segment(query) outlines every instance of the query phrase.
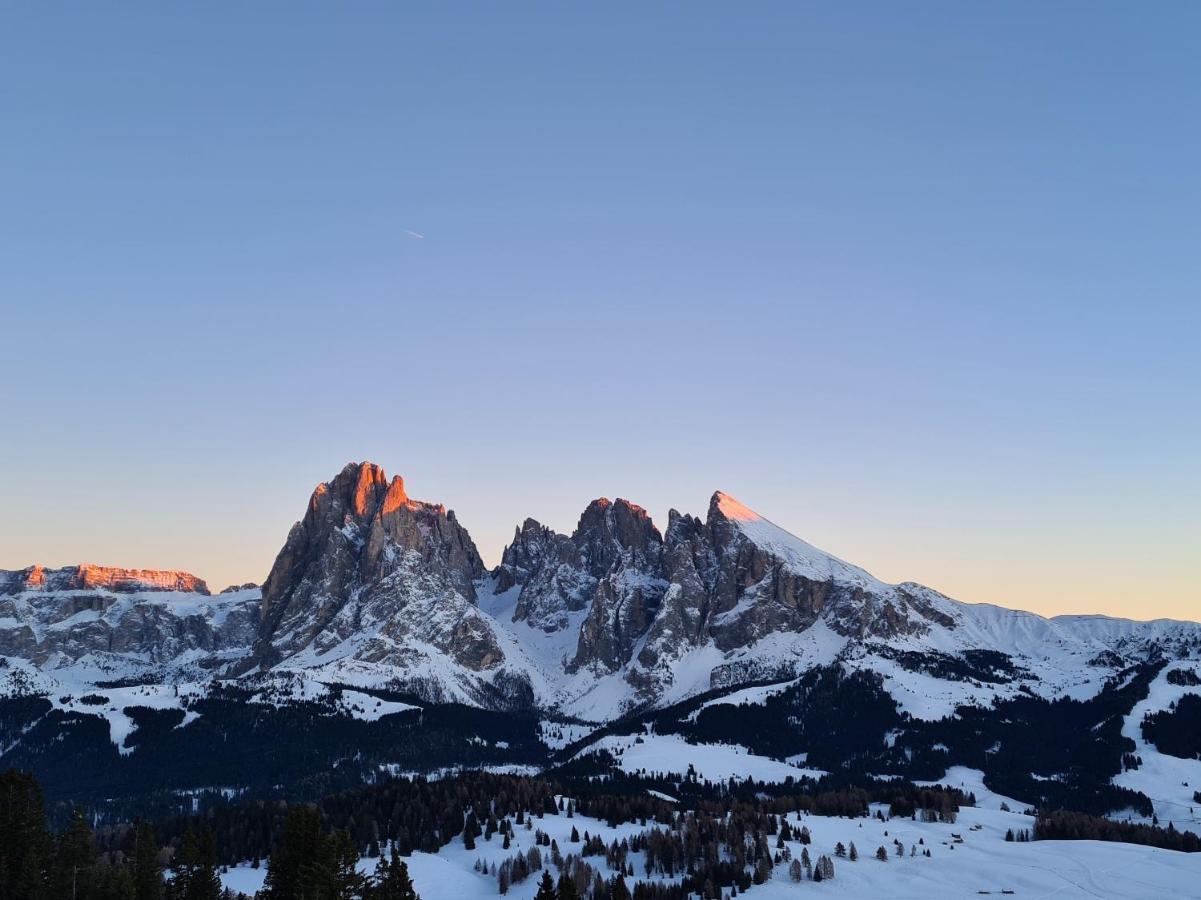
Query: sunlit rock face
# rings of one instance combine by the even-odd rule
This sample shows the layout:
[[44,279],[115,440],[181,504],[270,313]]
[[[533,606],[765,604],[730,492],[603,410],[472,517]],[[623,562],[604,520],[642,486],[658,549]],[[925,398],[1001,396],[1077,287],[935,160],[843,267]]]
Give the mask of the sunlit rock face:
[[409,499],[400,476],[389,481],[382,469],[370,463],[349,464],[336,478],[315,488],[303,519],[294,526],[263,587],[263,615],[255,657],[261,666],[279,665],[305,667],[338,666],[342,673],[353,667],[379,672],[391,667],[399,680],[438,678],[442,660],[474,672],[496,669],[506,658],[489,619],[476,609],[474,581],[484,574],[484,566],[469,535],[444,506]]

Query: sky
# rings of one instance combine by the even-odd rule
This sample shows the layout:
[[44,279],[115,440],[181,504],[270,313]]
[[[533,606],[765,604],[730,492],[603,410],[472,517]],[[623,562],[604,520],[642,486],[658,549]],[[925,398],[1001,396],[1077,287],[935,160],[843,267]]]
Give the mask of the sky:
[[89,563],[189,570],[220,586],[262,579],[314,486],[359,459],[405,476],[410,495],[453,507],[490,564],[527,515],[568,533],[590,498],[625,496],[665,524],[668,508],[700,514],[719,488],[802,537],[891,581],[918,580],[959,599],[1058,613],[1201,619],[1201,115],[1200,6],[1194,3],[658,3],[48,4],[7,5],[0,20],[0,568]]

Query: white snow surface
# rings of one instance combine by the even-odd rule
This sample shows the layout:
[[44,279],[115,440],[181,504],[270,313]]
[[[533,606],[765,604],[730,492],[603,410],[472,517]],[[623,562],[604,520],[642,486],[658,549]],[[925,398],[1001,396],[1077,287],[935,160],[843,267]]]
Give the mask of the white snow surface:
[[677,734],[661,735],[647,732],[642,734],[606,736],[582,749],[577,756],[597,750],[606,750],[613,754],[619,768],[628,773],[645,772],[650,775],[674,773],[684,775],[691,766],[700,779],[716,782],[727,781],[731,778],[741,781],[749,778],[767,783],[781,783],[790,778],[798,780],[805,777],[817,779],[828,773],[823,770],[797,766],[752,753],[747,748],[737,744],[690,744]]
[[[964,807],[956,823],[925,823],[900,817],[888,820],[835,818],[801,814],[788,816],[794,830],[806,825],[813,841],[807,848],[812,859],[828,854],[835,864],[833,881],[794,883],[788,879],[786,863],[775,867],[771,881],[749,889],[752,900],[782,900],[811,895],[850,900],[923,900],[1001,895],[1010,890],[1016,898],[1151,900],[1158,898],[1201,898],[1201,854],[1186,854],[1135,845],[1086,841],[1005,842],[1005,831],[1031,829],[1034,820],[1017,812]],[[416,889],[423,900],[470,900],[497,897],[497,880],[472,869],[477,859],[496,864],[533,846],[533,832],[516,826],[512,849],[504,852],[498,835],[490,843],[478,838],[476,850],[467,851],[457,836],[435,853],[415,853],[405,859]],[[611,829],[603,822],[580,815],[569,818],[562,814],[533,819],[534,826],[548,833],[565,855],[580,846],[569,842],[571,828],[601,837],[606,843],[627,838],[644,829],[632,822]],[[226,886],[248,893],[260,888],[267,872],[265,863],[258,871],[242,865],[221,875]],[[507,896],[516,900],[532,900],[540,872],[527,879],[512,886]],[[631,889],[637,880],[667,881],[663,876],[646,876],[643,854],[630,853],[636,875],[626,880]],[[858,862],[834,855],[837,843],[857,846]],[[373,873],[377,860],[363,858],[359,863],[360,872]],[[803,847],[797,840],[787,843],[793,857],[799,858]],[[890,855],[886,863],[875,859],[876,848],[883,846]],[[602,858],[588,858],[607,877]],[[906,855],[898,857],[893,840],[900,840]],[[910,854],[912,848],[931,851],[931,857]],[[553,876],[558,874],[544,851],[543,857]],[[952,834],[962,835],[963,843],[953,843]]]

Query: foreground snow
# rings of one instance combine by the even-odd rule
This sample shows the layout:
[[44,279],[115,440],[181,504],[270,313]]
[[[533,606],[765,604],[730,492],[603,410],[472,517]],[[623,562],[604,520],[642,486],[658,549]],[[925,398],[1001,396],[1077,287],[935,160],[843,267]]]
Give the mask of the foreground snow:
[[[1201,854],[1185,854],[1134,845],[1083,841],[1005,842],[1005,832],[1032,828],[1031,817],[992,808],[963,808],[956,824],[924,823],[900,818],[887,821],[790,815],[790,823],[807,825],[812,835],[809,856],[830,855],[835,861],[835,878],[832,882],[795,884],[789,880],[786,865],[776,866],[772,881],[752,888],[750,896],[762,900],[796,897],[809,890],[848,900],[963,898],[1012,891],[1017,898],[1113,898],[1119,900],[1201,897]],[[473,871],[476,859],[497,863],[533,845],[533,832],[517,827],[511,850],[503,851],[499,835],[490,842],[479,839],[475,850],[468,851],[457,837],[436,854],[414,853],[407,861],[415,886],[424,900],[465,900],[498,896],[496,879]],[[607,843],[644,830],[632,822],[611,829],[602,822],[583,816],[549,815],[532,822],[557,841],[564,855],[580,847],[569,842],[571,828],[601,836]],[[223,883],[248,894],[260,888],[267,869],[241,866],[222,875]],[[527,900],[536,892],[536,875],[511,887],[508,898]],[[860,857],[857,863],[833,856],[836,843],[855,844]],[[637,853],[629,855],[637,876],[626,881],[647,880],[643,857]],[[971,769],[948,773],[948,780],[972,780]],[[891,856],[886,863],[873,858],[878,846],[884,846]],[[363,872],[373,872],[376,860],[363,858],[359,866]],[[898,858],[893,840],[901,840],[906,855]],[[794,841],[787,846],[799,858],[803,846]],[[961,835],[964,843],[954,843],[952,835]],[[593,856],[589,861],[603,866],[603,860]],[[919,854],[929,847],[931,858]],[[908,855],[917,846],[919,855]]]

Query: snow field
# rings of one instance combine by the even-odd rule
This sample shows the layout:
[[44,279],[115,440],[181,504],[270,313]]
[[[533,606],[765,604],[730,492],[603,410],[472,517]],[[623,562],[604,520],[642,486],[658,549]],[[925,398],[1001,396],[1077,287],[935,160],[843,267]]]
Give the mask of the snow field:
[[827,773],[823,770],[796,766],[752,753],[745,747],[735,744],[690,744],[678,735],[638,734],[605,737],[583,749],[581,755],[603,748],[613,754],[620,769],[631,774],[644,770],[649,774],[685,774],[691,764],[699,778],[722,783],[732,778],[741,781],[749,778],[770,783],[782,783],[788,778],[819,778]]
[[[813,842],[807,848],[814,863],[820,855],[831,856],[836,871],[833,881],[792,883],[786,862],[775,867],[771,881],[750,889],[750,896],[759,900],[794,898],[811,891],[842,900],[934,900],[1002,895],[1011,890],[1016,898],[1111,898],[1115,900],[1153,900],[1157,898],[1201,898],[1201,854],[1186,854],[1135,845],[1084,841],[1005,842],[1005,832],[1032,828],[1034,819],[1016,812],[964,807],[955,823],[926,823],[898,817],[884,822],[874,818],[849,819],[790,813],[788,820],[798,836],[801,824],[809,828]],[[516,825],[511,850],[504,851],[499,833],[489,842],[478,837],[475,850],[466,850],[459,835],[435,854],[416,852],[406,860],[415,885],[423,900],[468,900],[498,896],[496,879],[473,871],[476,858],[495,864],[533,846],[534,831]],[[557,841],[564,856],[581,846],[569,842],[571,826],[611,843],[645,830],[634,822],[611,828],[590,817],[560,814],[534,818],[533,823]],[[256,871],[243,864],[222,875],[223,884],[249,894],[260,888],[266,873],[266,864]],[[507,896],[516,900],[532,900],[540,873],[512,886]],[[642,854],[629,854],[636,874],[627,884],[647,879]],[[834,856],[839,841],[847,848],[854,842],[860,859],[856,862]],[[793,857],[799,859],[804,845],[795,840],[786,843]],[[359,863],[360,871],[373,872],[377,860],[364,858]],[[875,859],[876,849],[883,845],[889,854],[887,863]],[[608,878],[602,857],[587,858]],[[970,780],[972,770],[948,773],[948,783],[961,774]],[[893,840],[901,840],[906,856],[898,858]],[[558,877],[543,846],[544,864]],[[955,843],[952,835],[961,835],[964,843]],[[921,855],[928,847],[932,857]]]

